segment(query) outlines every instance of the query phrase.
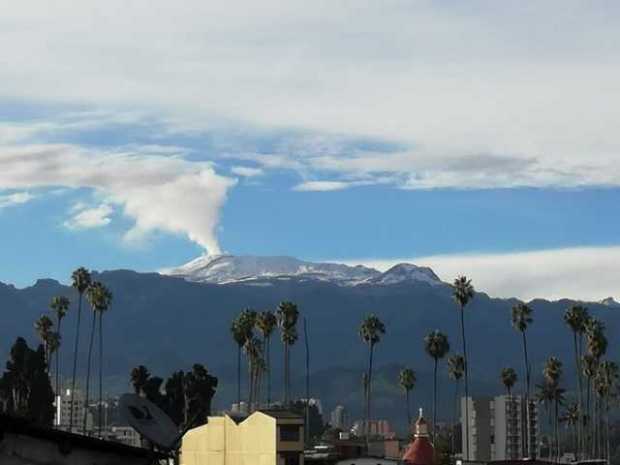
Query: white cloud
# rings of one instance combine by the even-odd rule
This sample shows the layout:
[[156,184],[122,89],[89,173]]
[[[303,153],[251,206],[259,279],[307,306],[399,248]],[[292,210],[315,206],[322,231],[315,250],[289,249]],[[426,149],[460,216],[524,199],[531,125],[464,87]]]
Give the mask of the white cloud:
[[[100,193],[106,204],[121,206],[124,214],[135,220],[135,225],[127,234],[127,239],[136,239],[151,231],[156,230],[185,235],[211,253],[216,253],[220,251],[216,235],[220,209],[225,201],[228,189],[234,185],[234,180],[218,175],[208,162],[191,162],[179,157],[156,155],[141,151],[113,152],[83,148],[66,144],[30,144],[15,146],[0,146],[0,189],[16,189],[46,187],[90,188]],[[93,226],[110,220],[105,207],[78,212],[68,223],[76,227]]]
[[609,296],[620,297],[618,278],[620,274],[620,247],[584,247],[508,253],[486,254],[439,255],[413,258],[354,260],[346,260],[352,264],[362,264],[384,270],[400,262],[408,262],[430,267],[445,281],[450,282],[459,275],[463,274],[473,279],[476,289],[497,297],[516,297],[527,300],[538,297],[550,299],[571,298],[589,301],[598,301]]
[[13,193],[4,195],[0,195],[0,209],[12,206],[26,203],[33,199],[35,196],[27,192],[17,192]]
[[231,167],[231,173],[239,176],[246,177],[253,177],[260,176],[264,174],[263,170],[259,168],[244,166],[235,166]]
[[308,181],[300,184],[294,187],[294,190],[301,191],[333,191],[345,189],[350,186],[348,183],[340,181]]
[[[0,97],[92,105],[98,108],[119,106],[160,112],[191,127],[211,128],[215,122],[240,121],[259,128],[298,128],[304,131],[378,137],[398,141],[411,148],[399,154],[359,153],[339,164],[344,156],[328,153],[302,162],[308,170],[331,164],[336,175],[366,175],[382,170],[403,174],[408,188],[513,186],[620,185],[620,140],[615,136],[620,115],[619,10],[617,3],[556,0],[545,2],[496,2],[481,0],[463,3],[431,1],[410,2],[397,0],[347,2],[266,0],[262,2],[211,2],[189,0],[180,5],[162,0],[130,3],[111,0],[102,5],[95,2],[72,0],[42,3],[24,0],[3,8],[3,26],[0,32],[0,54],[7,59],[0,70]],[[474,162],[482,153],[527,162],[501,174],[498,170],[467,171],[467,162]],[[20,128],[13,128],[0,137],[9,140],[23,136]],[[286,154],[289,161],[299,162],[296,154]]]
[[113,212],[113,209],[110,205],[104,204],[91,208],[82,207],[84,206],[77,204],[72,209],[73,212],[77,211],[72,217],[64,223],[65,227],[76,230],[89,229],[102,227],[108,225],[111,221],[110,216]]

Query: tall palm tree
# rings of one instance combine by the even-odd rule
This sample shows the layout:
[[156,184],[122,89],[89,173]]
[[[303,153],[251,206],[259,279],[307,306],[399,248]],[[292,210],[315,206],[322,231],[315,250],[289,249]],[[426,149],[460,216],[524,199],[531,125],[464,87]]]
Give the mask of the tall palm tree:
[[399,374],[399,385],[405,394],[406,409],[407,417],[407,423],[409,428],[411,425],[410,397],[410,392],[415,386],[416,381],[417,381],[415,373],[412,369],[408,368],[402,368]]
[[593,389],[594,379],[597,373],[599,360],[595,357],[587,352],[581,359],[582,373],[585,377],[587,382],[586,385],[586,402],[584,418],[585,417],[586,434],[584,434],[584,447],[587,443],[587,449],[591,455],[591,446],[593,443],[593,433],[592,435],[593,418],[591,404],[592,393]]
[[433,441],[437,441],[436,433],[437,417],[437,374],[438,362],[449,352],[450,348],[447,336],[438,330],[434,330],[425,337],[424,340],[425,350],[429,356],[433,357],[434,363],[434,373],[433,396]]
[[281,334],[281,340],[284,346],[284,404],[287,406],[290,401],[290,347],[295,344],[298,338],[296,327],[299,315],[297,305],[289,301],[284,301],[279,304],[276,312],[278,324]]
[[246,340],[246,334],[243,328],[238,319],[238,317],[232,321],[230,330],[232,337],[235,342],[237,346],[237,404],[240,409],[241,399],[241,352]]
[[[86,432],[87,420],[87,414],[89,406],[90,384],[90,379],[92,360],[92,355],[97,318],[98,315],[101,323],[101,317],[103,312],[107,311],[111,303],[112,297],[111,292],[101,283],[96,281],[91,283],[87,290],[87,298],[92,308],[93,314],[89,344],[87,363],[86,389],[85,394],[85,409],[83,421],[83,431]],[[99,409],[101,412],[102,382],[102,372],[101,367],[102,363],[102,348],[101,331],[100,333],[100,400]],[[101,413],[99,419],[101,424]]]
[[559,461],[560,451],[559,426],[559,403],[560,399],[558,395],[559,391],[559,383],[562,373],[562,362],[556,357],[553,356],[548,358],[543,369],[543,374],[545,381],[551,388],[554,395],[553,400],[554,413],[553,416],[554,420],[553,424],[553,428],[555,439],[555,454],[556,461]]
[[[583,416],[583,378],[581,366],[581,346],[586,323],[589,319],[588,310],[584,306],[578,305],[573,305],[564,313],[564,321],[569,327],[573,334],[573,340],[576,371],[578,394],[578,415]],[[581,457],[582,442],[583,440],[581,431],[584,420],[576,422],[576,440],[578,446],[575,451],[577,459]]]
[[466,400],[465,405],[465,446],[464,454],[465,460],[469,460],[469,407],[468,403],[469,393],[469,379],[468,375],[469,371],[468,355],[466,343],[466,336],[464,314],[465,308],[470,301],[476,294],[470,279],[468,279],[464,276],[460,276],[455,279],[453,286],[453,296],[455,301],[459,307],[463,357],[464,357],[464,373],[465,395]]
[[612,395],[617,392],[618,382],[620,375],[620,370],[617,364],[612,361],[605,360],[600,363],[595,378],[595,382],[597,393],[601,401],[603,409],[605,413],[604,424],[605,422],[605,451],[604,456],[609,462],[610,458],[610,434],[609,411],[609,400]]
[[[605,335],[605,325],[599,320],[595,318],[589,318],[586,323],[586,339],[587,353],[596,359],[597,370],[602,358],[606,353],[608,345],[608,341]],[[592,420],[590,425],[591,431],[590,430],[592,445],[591,452],[596,458],[599,435],[600,411],[600,403],[598,398],[595,398],[592,410]],[[590,385],[596,389],[596,385]],[[595,371],[593,376],[597,375]]]
[[454,401],[455,413],[455,417],[453,421],[453,425],[451,437],[451,445],[452,453],[456,453],[455,434],[454,429],[459,425],[457,420],[459,412],[460,382],[464,374],[465,368],[465,361],[463,356],[459,354],[455,354],[448,358],[448,374],[451,379],[455,381],[455,397]]
[[512,389],[516,383],[517,379],[517,373],[513,368],[507,367],[501,370],[500,378],[502,383],[506,389],[509,398],[512,398]]
[[74,408],[75,390],[77,370],[77,363],[80,335],[81,315],[83,296],[84,292],[87,290],[91,283],[91,277],[90,272],[81,266],[72,273],[72,287],[77,290],[79,298],[78,299],[78,310],[76,326],[75,342],[74,347],[71,392],[70,394],[71,398],[70,408],[69,431],[72,432],[74,421]]
[[531,444],[530,423],[531,423],[530,386],[530,367],[528,357],[526,332],[529,325],[533,322],[532,313],[532,309],[524,303],[520,303],[512,307],[512,325],[514,329],[520,332],[522,336],[523,351],[524,357],[525,369],[524,373],[525,377],[525,392],[527,433],[524,443],[527,448],[524,452],[531,458],[534,458],[535,452],[535,444]]
[[266,375],[267,375],[267,405],[271,404],[271,360],[270,353],[271,337],[273,332],[277,325],[277,319],[274,313],[270,311],[263,311],[257,315],[256,325],[263,337],[264,354]]
[[[51,310],[56,316],[57,331],[60,339],[62,337],[61,328],[62,321],[66,315],[70,306],[70,302],[68,298],[64,296],[57,296],[52,298],[50,305]],[[56,353],[55,362],[55,395],[60,396],[60,345]]]
[[52,333],[53,321],[46,315],[41,315],[39,319],[36,320],[35,325],[35,330],[41,341],[43,345],[44,349],[46,367],[46,371],[50,372],[49,371],[50,351],[50,337]]
[[244,345],[244,350],[247,356],[248,360],[249,388],[249,395],[248,406],[251,412],[254,407],[254,405],[257,399],[259,379],[263,362],[263,350],[262,343],[256,336],[251,336],[246,341]]
[[140,396],[144,395],[143,389],[147,382],[150,377],[150,372],[144,365],[140,365],[132,369],[130,375],[130,381],[134,389],[135,394]]
[[369,349],[368,368],[368,384],[366,394],[366,440],[368,445],[369,424],[371,419],[372,376],[373,366],[373,358],[375,345],[379,343],[382,337],[385,333],[385,325],[376,315],[370,314],[363,319],[359,329],[359,335],[363,342],[367,344]]
[[565,406],[564,412],[560,418],[560,422],[566,424],[568,428],[572,430],[573,442],[573,448],[576,455],[580,446],[579,444],[578,431],[577,431],[580,420],[581,414],[579,408],[578,402],[572,402]]

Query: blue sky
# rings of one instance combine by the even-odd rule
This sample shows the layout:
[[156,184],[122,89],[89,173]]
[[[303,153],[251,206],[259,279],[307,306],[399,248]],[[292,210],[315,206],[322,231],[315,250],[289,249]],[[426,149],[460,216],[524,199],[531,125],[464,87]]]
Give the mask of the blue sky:
[[[619,230],[620,170],[617,124],[620,119],[617,11],[615,3],[549,2],[501,6],[482,1],[464,5],[441,2],[359,2],[342,4],[268,1],[260,6],[188,2],[181,7],[158,1],[152,6],[110,1],[106,6],[66,0],[53,8],[13,4],[0,27],[0,48],[7,61],[0,72],[0,189],[0,280],[25,287],[41,276],[65,280],[75,266],[154,270],[183,263],[201,253],[282,254],[308,259],[367,263],[383,269],[403,259],[431,265],[447,280],[459,271],[472,275],[481,288],[498,295],[597,298],[618,294],[615,282],[620,260]],[[584,276],[577,291],[566,279],[575,275]]]

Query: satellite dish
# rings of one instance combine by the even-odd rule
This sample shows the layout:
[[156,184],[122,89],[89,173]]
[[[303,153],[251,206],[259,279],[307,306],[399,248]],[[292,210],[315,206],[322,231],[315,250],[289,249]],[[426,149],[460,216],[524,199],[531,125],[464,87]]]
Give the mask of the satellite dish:
[[135,394],[125,394],[120,397],[119,404],[120,416],[142,436],[156,445],[166,450],[176,449],[178,441],[180,438],[178,428],[170,418],[158,407],[150,401]]

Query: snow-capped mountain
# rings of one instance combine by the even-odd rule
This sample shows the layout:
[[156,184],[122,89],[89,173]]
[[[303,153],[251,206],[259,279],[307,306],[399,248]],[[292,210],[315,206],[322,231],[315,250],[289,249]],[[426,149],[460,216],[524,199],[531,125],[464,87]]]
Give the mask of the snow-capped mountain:
[[333,263],[319,263],[309,262],[290,257],[284,257],[216,255],[206,255],[197,258],[182,266],[161,271],[162,274],[182,277],[189,281],[217,284],[240,283],[254,284],[271,280],[284,280],[289,279],[327,281],[344,286],[354,286],[363,284],[376,285],[389,285],[410,282],[423,282],[433,285],[439,285],[443,284],[431,269],[410,264],[398,264],[384,272],[360,265],[355,266]]
[[613,297],[609,297],[604,299],[599,302],[601,304],[611,308],[620,308],[620,303],[618,303]]

